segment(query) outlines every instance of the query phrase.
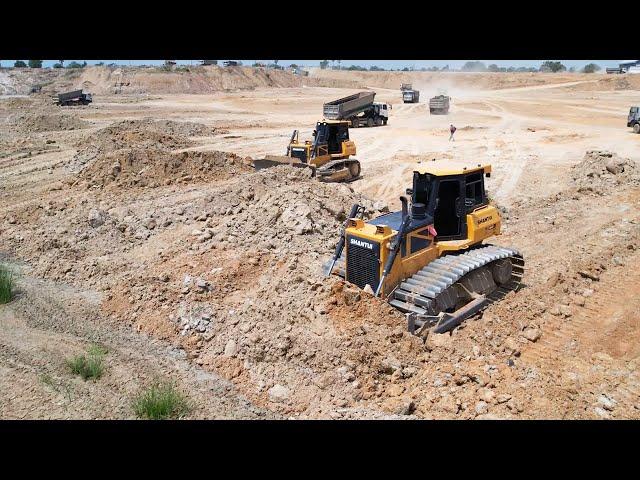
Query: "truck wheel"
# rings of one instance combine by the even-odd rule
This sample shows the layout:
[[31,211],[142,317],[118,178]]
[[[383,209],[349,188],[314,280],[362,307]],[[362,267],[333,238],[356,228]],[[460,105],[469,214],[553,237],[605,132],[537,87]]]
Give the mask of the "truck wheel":
[[379,118],[376,118],[375,122],[376,126],[381,126],[383,123],[383,121],[381,117],[377,117]]
[[640,134],[640,123],[635,123],[633,127],[633,131],[637,134]]
[[368,118],[367,121],[367,127],[372,127],[374,124],[374,120],[372,118]]
[[383,125],[384,125],[386,126],[388,121],[387,117],[386,119],[385,117],[383,120]]
[[352,117],[351,124],[352,128],[358,128],[359,126],[359,119],[354,117],[353,119]]

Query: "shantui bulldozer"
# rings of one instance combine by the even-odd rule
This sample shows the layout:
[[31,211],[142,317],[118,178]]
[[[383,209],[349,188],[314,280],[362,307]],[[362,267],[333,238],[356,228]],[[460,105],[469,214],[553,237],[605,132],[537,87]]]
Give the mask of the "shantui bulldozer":
[[468,318],[520,287],[524,270],[524,259],[516,249],[484,243],[491,237],[500,234],[501,220],[498,210],[489,203],[485,190],[484,179],[491,175],[491,165],[479,166],[473,168],[443,169],[430,166],[413,171],[413,187],[405,192],[411,198],[401,197],[402,210],[385,214],[368,221],[363,220],[364,208],[357,204],[353,206],[344,226],[333,257],[325,266],[325,275],[337,274],[347,282],[385,299],[395,308],[406,314],[409,332],[421,335],[428,332],[443,333],[455,328]]
[[351,156],[356,154],[356,147],[354,142],[349,139],[349,121],[337,121],[325,120],[317,123],[313,134],[314,140],[300,142],[298,130],[294,130],[284,156],[267,155],[264,159],[253,160],[253,165],[256,170],[282,165],[289,165],[297,167],[311,168],[314,174],[319,180],[327,182],[350,181],[360,177],[360,162]]

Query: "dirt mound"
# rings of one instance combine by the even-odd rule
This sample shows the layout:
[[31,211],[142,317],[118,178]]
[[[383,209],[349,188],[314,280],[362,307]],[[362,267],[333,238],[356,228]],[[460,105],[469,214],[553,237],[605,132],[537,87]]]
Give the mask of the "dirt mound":
[[19,129],[24,132],[40,132],[59,131],[80,129],[89,127],[91,124],[79,118],[76,114],[70,113],[36,113],[31,112],[16,114],[10,117],[9,121]]
[[[166,154],[173,150],[193,146],[194,142],[189,139],[190,136],[208,136],[216,134],[216,129],[199,123],[162,120],[142,119],[140,120],[124,120],[99,130],[86,139],[75,145],[80,148],[67,168],[74,172],[79,172],[96,159],[103,158],[102,162],[97,165],[90,175],[95,176],[87,179],[103,183],[110,174],[111,168],[105,169],[104,162],[119,163],[121,158],[127,157],[125,164],[134,165],[143,165],[151,155],[156,155],[166,161],[171,161],[171,156]],[[110,153],[130,149],[134,151],[109,156]],[[139,157],[139,161],[132,160]]]
[[175,183],[190,183],[211,180],[222,180],[234,175],[251,170],[250,166],[238,156],[229,153],[214,151],[203,152],[189,151],[178,153],[172,153],[162,149],[138,148],[119,150],[100,155],[81,172],[80,178],[86,182],[87,186],[99,186],[130,187],[134,186],[147,187],[153,187]]
[[[150,119],[124,120],[99,130],[90,136],[90,145],[98,148],[102,152],[108,152],[133,146],[141,148],[158,148],[166,150],[188,147],[193,144],[186,136],[213,134],[214,129],[210,129],[201,124],[154,120]],[[77,146],[85,146],[87,142],[82,142]]]
[[623,158],[616,154],[608,151],[587,151],[582,161],[573,167],[571,171],[572,179],[577,188],[580,193],[592,192],[599,195],[602,195],[609,192],[618,185],[627,184],[640,185],[640,171],[636,162],[627,158]]

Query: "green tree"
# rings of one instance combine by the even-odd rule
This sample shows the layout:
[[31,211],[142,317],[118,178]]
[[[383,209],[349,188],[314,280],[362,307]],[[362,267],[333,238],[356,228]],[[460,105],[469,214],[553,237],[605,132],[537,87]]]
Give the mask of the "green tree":
[[500,69],[497,64],[490,64],[487,69],[488,69],[489,72],[499,72],[500,70]]
[[601,68],[599,65],[592,63],[586,65],[585,66],[582,71],[584,72],[582,73],[594,73],[602,69]]
[[484,63],[479,61],[469,61],[465,63],[466,64],[462,67],[462,71],[481,72],[486,71],[487,69]]
[[384,71],[384,68],[379,67],[374,65],[369,68],[370,71]]
[[43,61],[41,60],[29,60],[28,63],[29,68],[42,68],[42,65]]
[[60,63],[55,63],[53,66],[54,69],[58,69],[63,68],[63,65]]
[[73,61],[69,63],[66,68],[72,69],[75,68],[83,68],[83,65],[77,62]]
[[566,71],[566,67],[559,61],[552,61],[548,60],[548,61],[543,62],[540,68],[541,73],[542,72],[551,72],[555,73],[561,71]]
[[27,66],[27,65],[24,61],[20,60],[18,60],[14,63],[14,67],[17,68],[26,68]]
[[327,68],[329,61],[327,60],[323,60],[321,61],[320,62],[320,68],[323,70]]

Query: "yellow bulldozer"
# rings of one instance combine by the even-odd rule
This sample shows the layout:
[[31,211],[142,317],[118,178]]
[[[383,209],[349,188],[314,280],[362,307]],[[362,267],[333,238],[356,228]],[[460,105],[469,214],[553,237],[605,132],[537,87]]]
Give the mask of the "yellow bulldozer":
[[337,121],[325,120],[317,123],[313,135],[314,139],[300,142],[298,130],[294,130],[284,156],[267,155],[264,159],[253,160],[254,169],[259,170],[280,165],[289,165],[297,167],[311,168],[314,174],[319,180],[328,182],[351,181],[359,178],[361,169],[359,160],[350,157],[356,154],[356,147],[354,142],[349,139],[349,121]]
[[521,285],[524,268],[524,258],[516,249],[483,243],[489,238],[500,234],[501,220],[498,210],[489,203],[485,190],[484,178],[491,175],[491,165],[470,168],[444,169],[429,165],[413,172],[413,187],[406,191],[410,201],[404,196],[400,197],[402,210],[385,214],[368,221],[363,220],[364,208],[359,205],[354,205],[344,226],[333,257],[325,266],[325,275],[337,274],[347,282],[385,299],[394,307],[406,314],[409,332],[421,334],[432,330],[439,334],[449,331]]

